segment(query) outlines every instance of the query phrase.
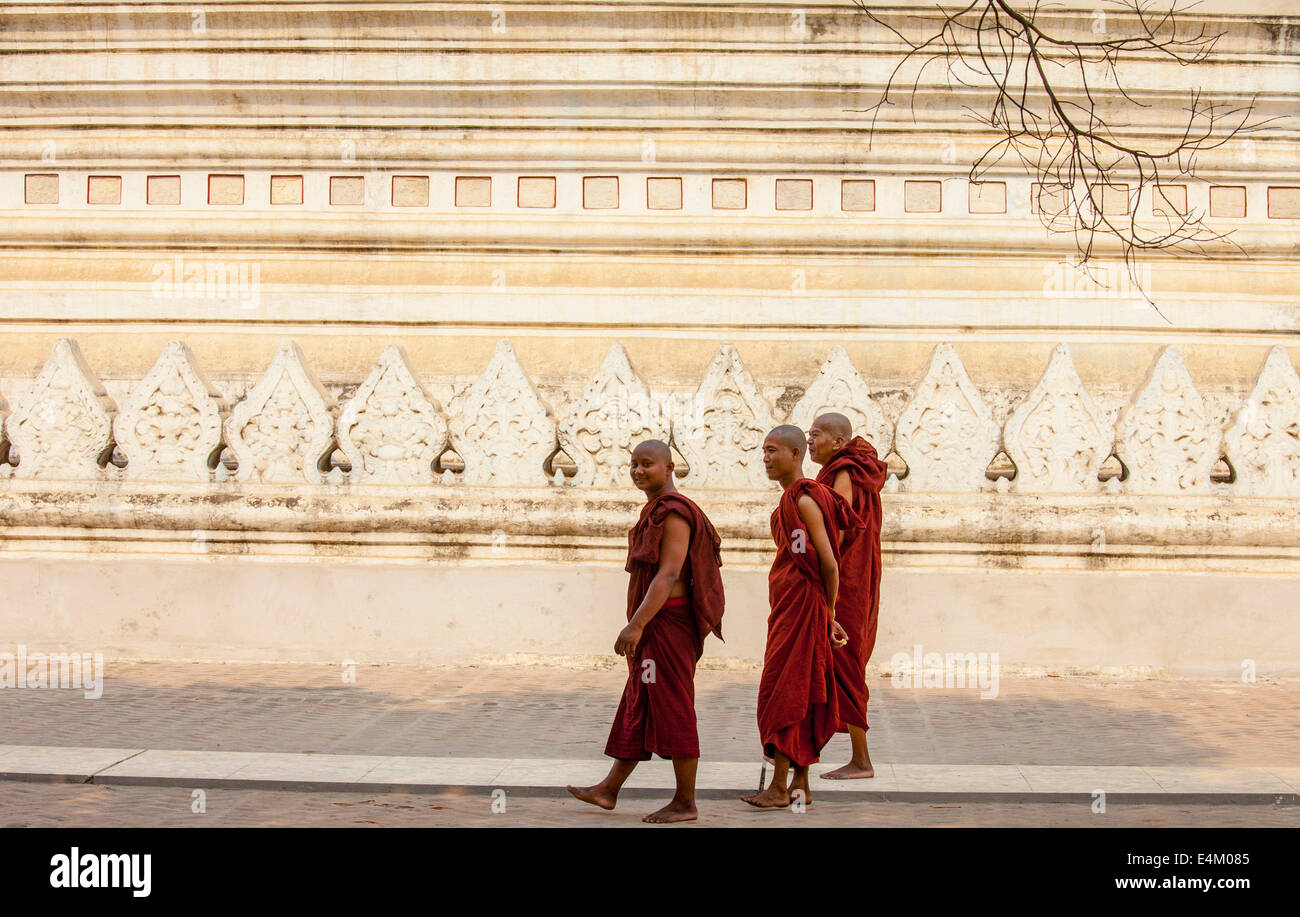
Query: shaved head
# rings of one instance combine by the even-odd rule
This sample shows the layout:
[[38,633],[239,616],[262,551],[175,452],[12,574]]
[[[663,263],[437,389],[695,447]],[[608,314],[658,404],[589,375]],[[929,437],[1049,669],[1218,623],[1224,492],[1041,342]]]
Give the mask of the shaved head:
[[841,438],[847,441],[852,438],[852,426],[850,421],[845,415],[834,412],[830,412],[821,415],[816,418],[812,425],[821,429],[824,433],[833,438]]
[[776,427],[767,434],[766,440],[773,440],[791,449],[798,455],[803,455],[807,448],[806,435],[796,426],[786,424]]
[[632,483],[646,495],[649,501],[659,495],[676,491],[673,481],[674,464],[671,451],[668,445],[658,440],[647,440],[638,444],[633,448],[629,463],[629,471]]
[[633,449],[633,455],[649,455],[658,460],[668,463],[672,462],[672,458],[671,451],[668,445],[661,441],[652,439],[641,442]]

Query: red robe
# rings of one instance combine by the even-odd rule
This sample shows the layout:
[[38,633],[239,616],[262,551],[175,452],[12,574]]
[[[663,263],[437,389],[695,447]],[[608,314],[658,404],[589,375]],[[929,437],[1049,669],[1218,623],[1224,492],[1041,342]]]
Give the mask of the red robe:
[[880,492],[888,472],[886,464],[878,458],[875,448],[861,437],[854,437],[818,472],[817,481],[830,488],[841,469],[849,473],[853,491],[853,509],[866,525],[851,539],[847,536],[841,548],[839,590],[836,603],[836,617],[849,636],[849,642],[832,656],[842,732],[848,724],[868,730],[866,713],[869,693],[864,672],[876,640],[881,570],[881,546],[882,509]]
[[821,509],[832,549],[838,560],[840,531],[853,532],[860,524],[846,500],[831,489],[805,477],[786,489],[771,517],[771,532],[778,551],[769,574],[770,613],[763,671],[759,686],[758,719],[761,741],[768,757],[779,751],[800,767],[817,762],[821,750],[838,728],[838,711],[831,660],[830,617],[816,549],[798,512],[797,501],[805,494],[813,498]]
[[646,504],[628,537],[629,547],[625,569],[631,574],[627,600],[627,617],[630,622],[658,572],[660,550],[665,522],[670,514],[677,513],[691,525],[691,536],[681,578],[687,583],[688,596],[671,598],[646,626],[633,656],[628,659],[629,674],[604,753],[613,758],[646,760],[653,756],[699,758],[699,746],[694,700],[694,672],[708,632],[722,638],[721,623],[724,608],[719,536],[705,514],[694,502],[677,492],[662,494]]

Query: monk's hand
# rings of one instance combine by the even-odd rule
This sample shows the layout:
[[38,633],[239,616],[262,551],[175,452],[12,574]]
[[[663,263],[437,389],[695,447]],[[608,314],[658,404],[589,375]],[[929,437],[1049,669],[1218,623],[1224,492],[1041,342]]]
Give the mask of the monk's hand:
[[634,654],[644,631],[640,626],[630,623],[620,632],[615,644],[615,652],[619,655],[630,657]]
[[834,646],[838,648],[847,645],[848,641],[848,634],[837,620],[833,620],[831,627],[831,636]]

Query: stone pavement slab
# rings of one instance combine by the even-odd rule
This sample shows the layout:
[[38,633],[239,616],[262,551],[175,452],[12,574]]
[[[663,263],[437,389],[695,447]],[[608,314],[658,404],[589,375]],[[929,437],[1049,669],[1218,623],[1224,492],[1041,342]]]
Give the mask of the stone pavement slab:
[[1176,767],[1150,767],[1145,769],[1167,793],[1194,792],[1231,794],[1250,793],[1280,793],[1295,792],[1296,788],[1283,778],[1267,770],[1259,768],[1243,768],[1231,769]]
[[1055,767],[1024,765],[1019,768],[1021,774],[1036,793],[1061,793],[1076,792],[1080,786],[1092,785],[1092,789],[1112,793],[1160,794],[1164,789],[1145,769],[1134,767],[1100,767],[1096,766],[1074,767]]
[[249,761],[228,778],[239,783],[311,781],[316,783],[349,784],[360,782],[372,769],[388,760],[381,756],[327,755],[309,755],[278,753],[257,753],[248,755]]
[[33,777],[85,783],[92,775],[141,753],[142,749],[62,747],[5,745],[0,747],[0,779],[22,779]]
[[[133,752],[117,749],[0,746],[0,765],[11,779],[62,781],[77,778],[91,765],[100,764],[78,782],[109,785],[140,785],[385,792],[437,792],[450,788],[489,790],[497,788],[528,795],[560,794],[567,784],[587,785],[598,781],[608,770],[608,760],[438,758],[152,750]],[[814,780],[814,797],[904,800],[1068,801],[1090,798],[1100,788],[1108,797],[1133,801],[1194,801],[1296,803],[1299,785],[1265,769],[1142,768],[1125,766],[1087,768],[1002,765],[917,765],[882,763],[877,778],[853,781]],[[757,789],[764,766],[759,762],[709,762],[698,774],[697,791],[702,798],[727,798]],[[672,770],[663,762],[647,762],[633,773],[625,788],[629,796],[672,790]],[[815,775],[830,769],[818,766]]]
[[1031,795],[1034,791],[1015,765],[914,765],[895,764],[894,773],[899,790],[916,793],[984,794],[986,793]]
[[96,773],[112,773],[120,777],[134,777],[162,780],[169,778],[183,779],[199,770],[217,780],[227,779],[247,764],[251,755],[246,753],[185,750],[151,750],[142,751],[133,757],[113,764]]
[[1267,769],[1269,773],[1287,782],[1291,787],[1300,789],[1300,767],[1271,767]]
[[490,786],[512,762],[508,759],[443,758],[426,757],[390,757],[364,774],[364,782],[369,785],[418,786],[443,786],[450,787],[459,785]]

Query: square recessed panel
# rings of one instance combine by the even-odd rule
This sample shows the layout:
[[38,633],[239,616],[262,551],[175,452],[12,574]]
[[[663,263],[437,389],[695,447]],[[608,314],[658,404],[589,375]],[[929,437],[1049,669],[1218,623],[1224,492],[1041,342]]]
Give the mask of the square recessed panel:
[[747,183],[745,179],[718,179],[714,178],[712,184],[712,203],[713,209],[745,209],[747,205]]
[[1187,215],[1187,185],[1156,185],[1153,191],[1153,213],[1158,216],[1177,217]]
[[93,175],[88,177],[87,190],[87,203],[99,205],[116,205],[121,203],[121,176]]
[[1129,185],[1104,185],[1091,188],[1091,198],[1094,209],[1099,209],[1102,214],[1108,216],[1128,215],[1130,210],[1129,191]]
[[904,211],[910,213],[937,213],[942,211],[942,186],[940,181],[914,180],[904,182]]
[[176,205],[181,203],[181,179],[179,175],[149,175],[146,180],[146,200],[149,205]]
[[841,182],[841,209],[846,212],[875,211],[875,180],[846,179]]
[[1300,219],[1300,187],[1273,186],[1268,188],[1268,217],[1272,219]]
[[59,177],[57,173],[47,174],[25,174],[25,204],[57,204],[59,200]]
[[672,210],[682,209],[682,179],[678,177],[649,177],[647,181],[647,209]]
[[813,181],[808,179],[776,179],[776,210],[811,210],[813,203]]
[[456,177],[455,182],[455,207],[490,207],[492,182],[491,177]]
[[983,181],[985,182],[970,182],[968,186],[968,211],[973,214],[1001,214],[1006,213],[1006,184],[1002,182]]
[[1210,215],[1213,217],[1242,218],[1246,216],[1246,199],[1245,186],[1212,186],[1210,190]]
[[429,176],[407,175],[405,176],[394,176],[392,180],[392,205],[396,207],[426,207],[429,203]]
[[1072,200],[1069,186],[1061,184],[1040,184],[1034,183],[1031,187],[1031,210],[1035,213],[1043,213],[1053,217],[1066,215],[1072,207]]
[[274,205],[298,205],[303,203],[303,175],[272,175],[270,182],[270,203]]
[[521,208],[554,208],[556,200],[556,179],[552,176],[533,176],[518,178],[517,195],[517,205]]
[[619,205],[619,195],[618,178],[614,176],[588,176],[583,178],[583,205],[585,209],[616,209]]
[[242,205],[244,201],[244,176],[240,174],[208,174],[208,204],[213,205]]
[[364,204],[365,198],[365,176],[330,176],[330,205],[335,206],[359,206]]

